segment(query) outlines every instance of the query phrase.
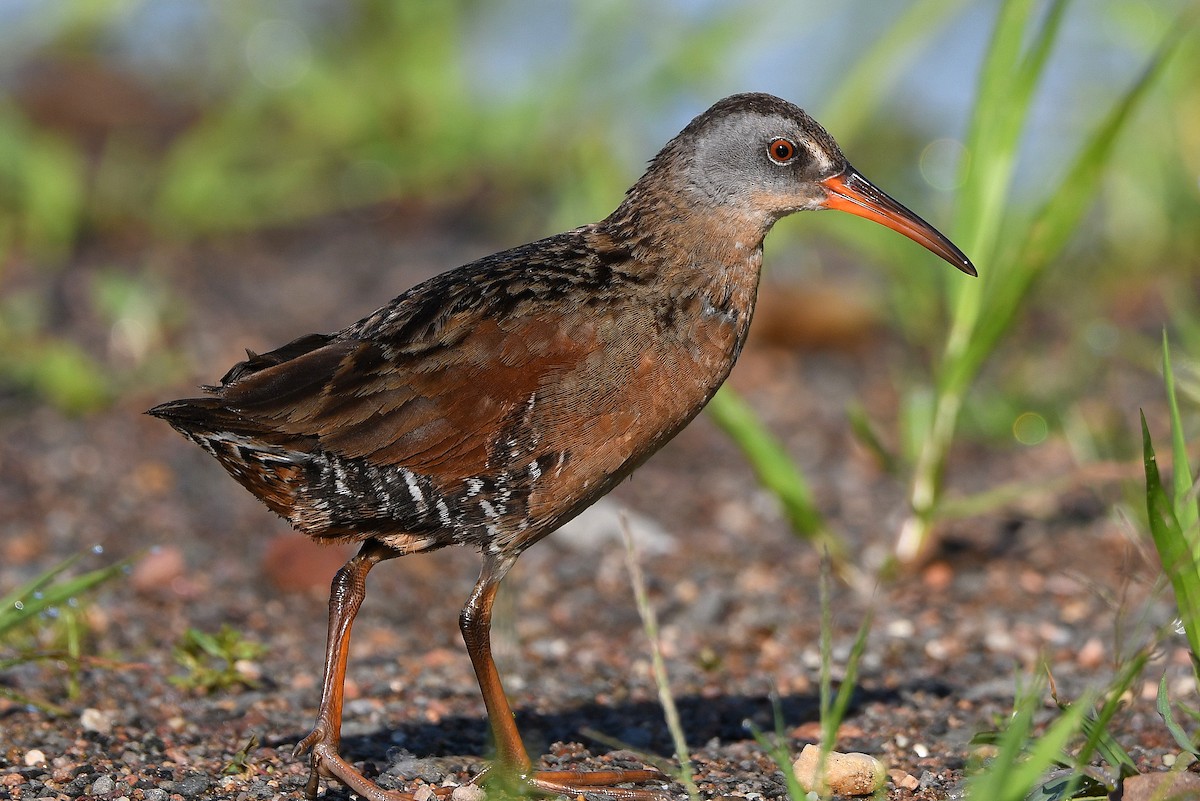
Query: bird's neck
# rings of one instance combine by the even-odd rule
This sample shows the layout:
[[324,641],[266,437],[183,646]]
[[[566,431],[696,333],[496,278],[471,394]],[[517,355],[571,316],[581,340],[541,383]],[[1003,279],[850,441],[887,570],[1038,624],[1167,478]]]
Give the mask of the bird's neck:
[[594,228],[615,249],[630,252],[629,268],[643,273],[640,277],[648,282],[718,288],[727,285],[738,285],[753,292],[757,287],[764,238],[773,221],[750,215],[733,206],[715,206],[691,201],[682,193],[641,193],[635,188],[616,211]]
[[763,240],[771,225],[709,206],[698,209],[664,200],[652,205],[630,203],[633,194],[614,214],[594,227],[592,233],[610,245],[611,251],[627,254],[620,262],[640,286],[656,289],[666,300],[666,306],[695,308],[701,316],[726,333],[711,335],[724,343],[712,371],[712,391],[727,375],[743,346],[755,306],[761,270]]

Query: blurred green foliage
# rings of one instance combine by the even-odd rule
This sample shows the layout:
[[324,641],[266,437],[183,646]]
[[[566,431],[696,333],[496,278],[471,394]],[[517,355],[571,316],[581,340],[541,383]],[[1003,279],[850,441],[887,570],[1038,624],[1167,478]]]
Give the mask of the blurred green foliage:
[[[238,82],[170,151],[162,166],[154,216],[166,227],[186,233],[213,229],[250,228],[382,200],[404,186],[407,193],[425,195],[447,182],[464,179],[462,153],[478,160],[500,155],[511,146],[503,119],[481,136],[482,120],[474,110],[457,47],[462,10],[457,4],[369,3],[343,18],[345,26],[335,35],[312,38],[287,18],[263,20],[247,7],[225,4],[219,22],[229,37],[244,38],[252,79]],[[527,160],[529,154],[517,151],[516,160]]]
[[[795,97],[778,75],[754,76],[748,67],[767,30],[780,27],[765,2],[698,10],[667,3],[608,2],[559,10],[563,31],[553,30],[534,4],[363,2],[344,7],[313,2],[284,7],[222,3],[198,4],[187,13],[177,4],[78,1],[8,12],[9,36],[40,43],[8,58],[6,92],[0,99],[0,246],[43,264],[67,257],[82,235],[132,228],[187,237],[212,231],[253,229],[398,197],[457,197],[488,184],[550,194],[539,227],[575,224],[608,210],[641,159],[645,120],[678,111],[681,119],[727,90],[765,87]],[[774,44],[801,88],[809,71],[832,77],[832,88],[803,99],[851,151],[870,147],[886,173],[922,164],[923,136],[940,135],[898,105],[897,86],[917,57],[970,17],[990,14],[991,3],[962,0],[920,0],[877,15],[882,24],[842,19],[813,3],[797,7],[796,39],[807,33],[805,23],[847,26],[872,44],[847,37],[836,64]],[[1195,239],[1176,235],[1195,211],[1196,133],[1195,47],[1146,116],[1162,124],[1140,126],[1138,154],[1111,173],[1105,195],[1103,238],[1138,233],[1122,250],[1136,253],[1149,240],[1158,256],[1180,247],[1195,255]],[[1089,24],[1109,32],[1118,56],[1146,55],[1171,21],[1171,5],[1107,3],[1091,11]],[[546,50],[533,79],[518,66],[497,66],[519,87],[503,93],[474,53],[500,19],[515,51]],[[891,264],[895,249],[881,233],[830,221],[833,232]],[[50,63],[58,80],[74,84],[76,94],[39,78]],[[1108,87],[1080,84],[1078,92],[1099,98]],[[1050,68],[1079,69],[1055,60]],[[144,41],[163,38],[156,51]],[[1064,132],[1081,128],[1064,119]]]
[[7,250],[17,245],[38,259],[59,260],[68,256],[82,222],[85,188],[85,159],[69,142],[51,132],[36,128],[8,103],[0,103],[0,212],[0,246]]
[[934,377],[933,405],[924,415],[910,415],[909,429],[918,431],[910,497],[912,513],[902,528],[896,554],[902,561],[913,561],[926,549],[940,498],[946,462],[966,397],[981,369],[1019,316],[1032,285],[1073,240],[1092,205],[1119,136],[1124,134],[1142,98],[1152,89],[1192,25],[1186,15],[1167,33],[1138,80],[1116,98],[1101,124],[1066,158],[1067,170],[1028,216],[1012,203],[1017,159],[1036,89],[1044,79],[1069,3],[1057,0],[1039,20],[1033,0],[1015,0],[1003,4],[980,77],[966,151],[977,155],[963,166],[957,220],[963,247],[979,262],[990,266],[976,282],[961,282],[948,288],[952,325]]
[[[85,613],[88,597],[95,588],[124,574],[133,560],[127,559],[74,576],[63,577],[86,554],[77,552],[0,598],[0,670],[35,661],[45,662],[66,673],[67,695],[72,700],[79,696],[80,676],[89,629]],[[46,700],[24,696],[7,687],[0,687],[0,695],[36,706],[52,714],[66,714],[65,710]],[[99,547],[92,549],[92,554],[101,554]]]
[[[84,295],[96,325],[107,333],[102,342],[84,342],[57,333],[53,322],[54,298],[29,288],[11,289],[0,295],[0,384],[22,389],[74,415],[100,408],[123,393],[144,386],[179,378],[181,367],[165,346],[165,330],[179,315],[178,304],[156,278],[111,267],[95,270],[81,277],[86,283]],[[93,355],[102,348],[104,360]]]
[[266,646],[246,638],[243,633],[224,623],[217,633],[211,634],[192,627],[186,630],[173,650],[175,661],[185,672],[170,678],[171,682],[180,688],[206,693],[226,690],[236,686],[256,687],[260,685],[257,666],[253,662],[266,654]]
[[1200,500],[1189,462],[1190,457],[1176,390],[1176,384],[1167,337],[1164,332],[1162,345],[1163,375],[1169,410],[1173,475],[1170,493],[1165,487],[1159,472],[1156,453],[1145,415],[1141,414],[1141,429],[1143,438],[1147,524],[1165,574],[1171,583],[1179,612],[1179,619],[1191,651],[1193,667],[1200,677]]
[[[95,89],[124,105],[99,113],[70,91],[55,86],[52,99],[79,107],[49,109],[50,125],[32,123],[13,100],[48,111],[22,91],[19,68],[13,97],[0,110],[0,207],[10,222],[0,230],[0,244],[44,262],[63,258],[84,231],[147,226],[156,234],[189,237],[214,231],[251,230],[402,196],[431,200],[462,195],[492,183],[561,192],[564,204],[589,217],[608,207],[630,179],[608,153],[626,96],[613,73],[615,48],[629,33],[632,1],[574,8],[572,52],[521,96],[488,97],[471,62],[473,28],[491,19],[476,2],[398,3],[375,0],[342,7],[311,3],[269,8],[232,3],[201,4],[182,33],[145,3],[71,3],[81,18],[59,10],[29,11],[15,23],[48,33],[44,46],[26,56],[35,76],[47,60],[69,65],[54,74],[84,93]],[[661,51],[648,51],[638,78],[643,103],[699,87],[719,71],[753,16],[715,10],[690,22],[665,19]],[[105,52],[114,43],[153,35],[200,37],[203,43],[145,64]],[[530,15],[535,10],[510,2],[512,13]],[[35,79],[33,93],[48,89]]]

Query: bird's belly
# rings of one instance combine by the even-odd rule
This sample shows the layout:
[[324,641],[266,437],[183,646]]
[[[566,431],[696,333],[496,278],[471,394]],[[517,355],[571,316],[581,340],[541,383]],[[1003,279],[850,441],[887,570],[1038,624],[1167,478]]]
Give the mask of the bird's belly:
[[[747,320],[738,314],[694,316],[688,328],[672,336],[658,336],[647,342],[636,342],[622,352],[620,348],[608,348],[610,360],[614,351],[619,356],[604,367],[610,378],[602,382],[586,374],[580,376],[578,393],[566,386],[555,396],[569,401],[543,413],[547,424],[536,447],[547,463],[529,493],[530,519],[543,520],[545,525],[525,536],[536,538],[548,533],[607,492],[684,428],[699,412],[728,376],[745,335]],[[595,386],[604,386],[603,394],[593,390]]]

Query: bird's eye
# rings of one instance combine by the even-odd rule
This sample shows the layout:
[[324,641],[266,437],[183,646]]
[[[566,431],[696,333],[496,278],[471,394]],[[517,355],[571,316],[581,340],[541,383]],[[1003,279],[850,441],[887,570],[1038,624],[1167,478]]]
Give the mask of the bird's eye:
[[786,163],[795,157],[797,150],[796,145],[788,139],[782,138],[775,138],[767,145],[767,153],[771,160],[780,164]]

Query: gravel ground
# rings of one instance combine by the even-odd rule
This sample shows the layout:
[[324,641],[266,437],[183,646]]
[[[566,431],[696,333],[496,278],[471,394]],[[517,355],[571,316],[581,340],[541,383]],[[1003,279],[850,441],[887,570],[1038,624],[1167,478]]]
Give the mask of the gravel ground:
[[[0,697],[0,798],[185,799],[302,798],[307,768],[289,752],[311,727],[319,691],[328,581],[348,552],[311,546],[229,480],[214,461],[142,410],[220,376],[246,346],[260,351],[309,331],[333,330],[418,280],[496,248],[455,234],[438,220],[385,215],[333,219],[309,229],[210,243],[177,252],[90,253],[56,276],[15,273],[9,281],[61,297],[61,329],[105,360],[116,360],[110,334],[79,299],[96,268],[109,263],[141,264],[187,306],[170,342],[186,363],[176,386],[132,387],[104,412],[74,418],[10,392],[0,404],[0,593],[93,543],[104,550],[83,560],[90,567],[137,555],[132,572],[86,599],[88,658],[76,699],[65,694],[65,673],[51,661],[19,664],[0,674],[0,690],[51,701],[64,715]],[[640,764],[632,752],[613,752],[593,732],[651,754],[672,754],[626,567],[618,520],[630,516],[700,789],[708,797],[783,798],[783,776],[746,727],[773,728],[772,697],[776,695],[792,754],[818,738],[819,554],[790,534],[773,500],[759,488],[737,451],[702,417],[620,488],[598,512],[525,553],[501,593],[496,630],[498,659],[528,747],[547,766]],[[1170,604],[1152,592],[1155,573],[1142,543],[1113,509],[1138,471],[1135,462],[1079,468],[1061,439],[1035,446],[962,443],[948,472],[952,496],[1022,481],[1034,488],[979,515],[945,523],[942,544],[922,567],[868,587],[832,587],[835,671],[839,676],[859,625],[872,614],[871,634],[838,749],[870,753],[889,765],[888,799],[940,799],[960,796],[973,751],[969,738],[1006,718],[1017,685],[1048,665],[1062,699],[1109,681],[1117,659],[1170,620]],[[372,574],[350,662],[342,753],[386,787],[466,781],[487,752],[487,720],[455,623],[479,567],[475,553],[453,549],[387,563]],[[887,431],[895,414],[894,378],[912,355],[871,325],[843,288],[822,289],[858,321],[845,337],[816,349],[777,309],[805,293],[765,287],[762,336],[747,349],[733,379],[811,477],[819,503],[864,570],[882,563],[902,515],[904,486],[854,441],[845,418],[846,404],[859,398]],[[226,623],[265,651],[240,667],[256,683],[203,694],[170,682],[184,673],[172,652],[189,626],[213,633]],[[1111,729],[1144,771],[1161,770],[1175,747],[1154,712],[1153,690],[1164,669],[1186,694],[1186,652],[1175,640],[1165,645]],[[1101,374],[1078,405],[1131,429],[1138,406],[1154,411],[1160,389],[1152,377],[1119,362]],[[1042,367],[1067,370],[1070,352],[1067,333],[1050,328]],[[341,787],[329,785],[325,798],[349,798]]]

